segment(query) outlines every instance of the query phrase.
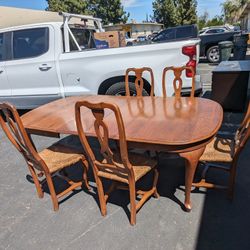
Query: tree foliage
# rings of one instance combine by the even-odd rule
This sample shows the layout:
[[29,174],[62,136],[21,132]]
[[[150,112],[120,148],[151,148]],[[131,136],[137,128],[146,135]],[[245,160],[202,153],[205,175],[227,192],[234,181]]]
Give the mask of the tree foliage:
[[195,24],[197,21],[197,15],[196,11],[197,5],[197,1],[195,0],[177,0],[175,1],[176,7],[176,13],[178,24],[182,25],[187,24]]
[[195,24],[197,21],[197,15],[196,11],[197,5],[197,1],[195,0],[154,0],[153,3],[153,16],[155,21],[162,23],[167,27],[171,26],[189,24]]
[[102,18],[104,24],[113,23],[119,23],[123,22],[124,24],[128,19],[129,15],[130,14],[125,12],[120,0],[47,0],[48,4],[48,6],[47,10],[57,12],[62,11],[70,13],[81,14],[90,14],[96,17]]
[[128,19],[129,15],[130,14],[125,12],[120,0],[91,0],[90,2],[89,9],[92,14],[97,17],[102,18],[104,24],[115,23],[113,24],[120,23],[126,23]]
[[218,16],[218,15],[213,18],[207,21],[206,26],[219,26],[224,25],[224,20],[223,16]]
[[223,15],[219,16],[218,15],[214,17],[211,19],[209,19],[209,15],[207,11],[205,11],[203,15],[199,16],[198,21],[198,26],[199,30],[203,29],[204,27],[217,26],[224,25],[224,19]]
[[156,0],[152,2],[153,6],[153,17],[156,22],[164,24],[164,26],[168,27],[171,26],[175,26],[177,22],[176,19],[176,12],[174,2],[171,0]]
[[207,24],[206,26],[209,16],[209,15],[207,11],[205,11],[203,15],[199,16],[198,21],[198,27],[200,31],[202,28],[203,28],[207,26]]
[[226,22],[233,24],[233,23],[237,22],[238,19],[241,12],[241,8],[248,2],[250,1],[248,0],[226,0],[222,5],[223,11],[225,18]]
[[87,1],[81,0],[47,0],[48,4],[48,6],[47,10],[52,11],[58,12],[60,11],[77,14],[89,14]]

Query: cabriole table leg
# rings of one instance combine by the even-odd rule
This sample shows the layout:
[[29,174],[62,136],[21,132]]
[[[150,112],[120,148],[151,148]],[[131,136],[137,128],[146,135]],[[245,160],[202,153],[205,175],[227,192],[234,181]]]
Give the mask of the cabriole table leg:
[[188,152],[180,153],[180,156],[184,158],[185,160],[185,200],[184,205],[187,212],[190,212],[192,208],[191,203],[190,197],[193,180],[194,176],[199,160],[205,149],[205,147],[203,147],[196,150]]

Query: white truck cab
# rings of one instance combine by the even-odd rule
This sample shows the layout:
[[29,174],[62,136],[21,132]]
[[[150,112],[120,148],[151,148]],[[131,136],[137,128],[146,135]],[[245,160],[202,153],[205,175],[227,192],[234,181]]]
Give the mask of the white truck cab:
[[[162,72],[164,67],[171,66],[180,66],[192,64],[196,66],[197,62],[196,56],[199,55],[199,40],[195,39],[157,44],[153,44],[105,49],[96,49],[93,36],[93,32],[99,32],[103,31],[100,19],[87,16],[63,13],[63,22],[53,22],[30,24],[8,28],[0,29],[0,101],[10,101],[20,109],[30,109],[51,101],[69,96],[78,95],[113,94],[125,94],[124,77],[126,69],[132,67],[152,67],[155,79],[155,95],[162,96]],[[191,77],[183,73],[183,80],[184,91],[190,91],[191,87]],[[167,75],[167,93],[170,97],[174,92],[172,83],[173,75]],[[149,75],[145,75],[145,89],[149,94],[150,90],[150,81]],[[83,24],[70,24],[71,17],[83,20]],[[90,19],[95,25],[89,28],[86,24],[86,19]],[[201,89],[199,81],[196,82],[196,91]],[[134,78],[132,75],[130,79],[132,86]]]

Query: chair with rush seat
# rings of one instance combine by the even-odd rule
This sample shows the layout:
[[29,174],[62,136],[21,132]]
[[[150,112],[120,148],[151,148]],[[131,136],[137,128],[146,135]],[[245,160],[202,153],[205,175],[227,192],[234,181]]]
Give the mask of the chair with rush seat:
[[[193,183],[193,186],[197,187],[216,188],[228,189],[228,194],[229,198],[233,198],[234,191],[234,187],[236,175],[237,165],[239,157],[244,148],[244,147],[249,139],[250,135],[250,103],[249,103],[247,112],[243,121],[237,131],[233,140],[224,138],[216,137],[208,144],[203,154],[200,159],[200,161],[205,167],[203,171],[201,181],[197,183]],[[218,185],[216,184],[207,182],[205,177],[207,171],[210,167],[212,168],[221,169],[229,172],[230,175],[229,180],[229,185],[227,186]]]
[[[44,192],[42,189],[42,184],[46,181],[49,189],[53,205],[55,211],[59,210],[58,199],[76,188],[82,186],[82,181],[78,182],[74,182],[67,177],[66,168],[78,162],[81,162],[83,166],[83,179],[88,189],[89,189],[87,178],[88,163],[83,154],[64,144],[56,143],[40,152],[37,151],[30,136],[26,131],[15,107],[7,103],[0,103],[0,125],[10,141],[23,156],[27,164],[35,185],[39,198],[43,198]],[[67,189],[58,194],[56,194],[53,181],[53,176],[57,176],[65,180],[70,185]],[[44,176],[46,177],[42,180],[38,180]]]
[[[128,189],[130,194],[130,214],[131,212],[130,221],[131,225],[136,224],[136,213],[151,195],[158,197],[157,189],[156,186],[158,178],[158,172],[156,168],[157,162],[155,160],[140,154],[128,153],[125,131],[123,120],[118,106],[108,103],[99,103],[95,104],[84,101],[78,101],[75,106],[77,130],[83,147],[88,158],[89,162],[93,169],[95,179],[100,203],[101,213],[104,217],[106,214],[106,203],[110,194],[115,188]],[[96,156],[92,150],[85,134],[81,117],[81,109],[87,109],[92,110],[94,129],[100,145],[101,160],[97,160]],[[111,150],[109,143],[109,132],[110,132],[105,119],[106,110],[110,120],[110,115],[113,115],[117,125],[119,149]],[[136,190],[136,182],[152,170],[154,170],[154,177],[152,186],[148,191]],[[102,181],[103,178],[111,180],[112,184],[105,194]],[[137,195],[141,196],[140,200],[136,205],[136,200]]]
[[132,72],[136,73],[135,74],[135,82],[136,94],[137,96],[141,96],[148,95],[144,88],[144,81],[145,81],[142,76],[144,72],[149,72],[151,78],[151,82],[150,83],[151,87],[150,96],[154,96],[154,77],[152,69],[148,67],[144,67],[142,68],[128,68],[126,71],[125,78],[125,82],[126,96],[130,96],[131,95],[130,90],[129,75]]
[[166,75],[168,71],[173,71],[174,75],[173,86],[174,86],[175,96],[177,97],[181,97],[181,93],[182,89],[183,81],[181,77],[183,71],[187,71],[191,75],[192,79],[192,87],[190,96],[193,97],[194,97],[195,91],[195,72],[193,68],[194,67],[189,67],[185,66],[181,67],[175,67],[171,66],[173,67],[168,67],[164,68],[162,78],[162,85],[163,97],[165,97],[167,96],[166,85]]

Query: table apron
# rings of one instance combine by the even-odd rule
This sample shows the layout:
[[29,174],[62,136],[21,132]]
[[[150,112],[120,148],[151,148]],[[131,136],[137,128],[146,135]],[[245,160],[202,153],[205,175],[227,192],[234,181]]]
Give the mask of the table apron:
[[[215,135],[213,135],[213,136],[201,141],[189,144],[174,145],[162,144],[144,142],[128,141],[127,140],[128,148],[139,148],[151,151],[163,152],[176,153],[188,152],[196,150],[205,146],[213,139]],[[30,134],[49,137],[60,138],[60,132],[44,131],[33,129],[26,129],[29,135]],[[96,137],[92,135],[91,135],[90,137]],[[117,142],[120,140],[115,139],[114,138]]]
[[48,131],[45,131],[33,129],[26,128],[26,132],[31,135],[33,134],[34,135],[43,136],[47,137],[60,138],[60,133]]
[[180,153],[193,151],[204,147],[213,139],[215,135],[213,135],[213,136],[201,141],[195,143],[179,145],[169,145],[157,144],[142,142],[128,142],[128,148],[141,148],[147,150],[161,152],[176,153]]

